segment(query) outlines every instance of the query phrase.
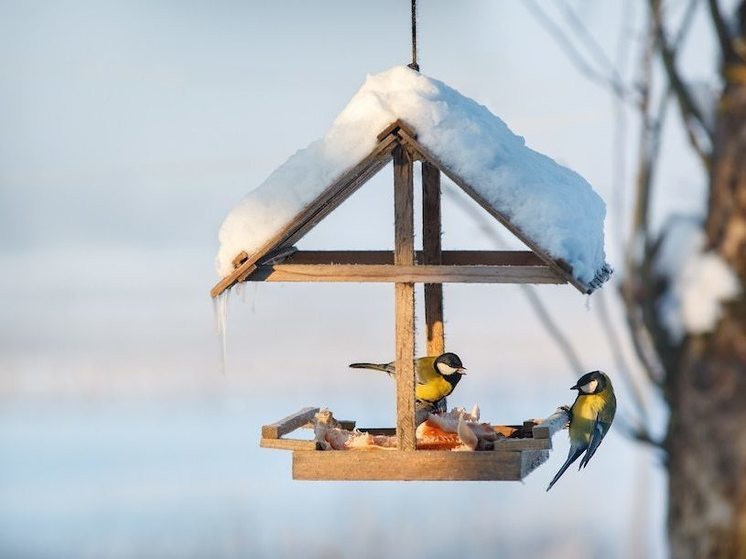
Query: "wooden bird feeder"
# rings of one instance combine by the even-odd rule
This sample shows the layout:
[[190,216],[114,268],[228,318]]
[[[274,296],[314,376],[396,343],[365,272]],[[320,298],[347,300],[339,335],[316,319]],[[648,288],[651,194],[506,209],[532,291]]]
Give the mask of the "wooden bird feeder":
[[[444,352],[443,283],[571,284],[584,294],[594,289],[575,278],[568,263],[551,257],[460,176],[420,143],[415,130],[399,119],[380,131],[375,148],[361,161],[328,186],[290,222],[251,256],[243,252],[233,260],[234,270],[213,287],[211,294],[214,298],[241,281],[281,282],[388,282],[394,284],[395,308],[397,427],[367,431],[397,436],[397,449],[385,451],[319,451],[313,441],[285,437],[295,430],[309,424],[318,408],[308,408],[274,424],[262,427],[262,447],[287,449],[293,451],[293,478],[307,480],[520,480],[548,458],[552,434],[566,425],[569,417],[562,409],[542,422],[531,421],[518,426],[493,426],[503,436],[490,451],[457,452],[417,449],[415,433],[415,320],[414,283],[424,283],[427,355],[437,355]],[[393,159],[395,240],[394,251],[299,251],[294,244]],[[532,250],[528,251],[441,251],[441,172],[448,177]],[[422,251],[414,250],[413,176],[415,160],[421,163],[423,195]]]

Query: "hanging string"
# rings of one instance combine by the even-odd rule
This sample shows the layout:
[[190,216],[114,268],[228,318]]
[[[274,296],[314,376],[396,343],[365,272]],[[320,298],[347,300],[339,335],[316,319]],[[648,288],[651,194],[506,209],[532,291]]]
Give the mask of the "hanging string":
[[420,68],[417,62],[417,46],[416,23],[416,0],[411,0],[411,19],[412,41],[412,62],[407,66],[414,70],[419,72]]

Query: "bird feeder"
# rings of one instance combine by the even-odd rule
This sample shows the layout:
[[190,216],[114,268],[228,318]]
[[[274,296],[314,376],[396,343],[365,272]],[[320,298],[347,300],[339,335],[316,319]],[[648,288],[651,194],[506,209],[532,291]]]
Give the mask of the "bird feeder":
[[[423,283],[428,356],[444,353],[443,283],[517,284],[570,284],[583,293],[590,293],[607,279],[611,271],[604,261],[584,280],[567,259],[557,256],[526,230],[526,222],[519,222],[460,169],[445,157],[448,153],[434,149],[419,139],[417,124],[400,117],[381,129],[370,152],[327,184],[290,219],[280,224],[251,252],[242,251],[232,259],[232,269],[210,292],[214,298],[239,282],[384,282],[393,284],[395,301],[396,379],[396,426],[388,429],[367,429],[368,433],[395,435],[398,447],[388,451],[318,450],[313,441],[287,437],[295,430],[309,425],[319,408],[307,408],[280,421],[262,428],[261,446],[293,451],[293,478],[307,480],[520,480],[548,459],[552,434],[567,425],[568,413],[562,409],[545,420],[492,426],[500,437],[489,451],[457,452],[417,449],[415,416],[415,283]],[[294,247],[301,238],[392,160],[393,164],[394,209],[394,251],[302,251]],[[441,175],[447,177],[530,249],[525,251],[441,250]],[[422,175],[422,252],[414,248],[415,227],[413,209],[414,163],[419,161]],[[541,159],[540,164],[580,177],[546,157],[524,148]]]

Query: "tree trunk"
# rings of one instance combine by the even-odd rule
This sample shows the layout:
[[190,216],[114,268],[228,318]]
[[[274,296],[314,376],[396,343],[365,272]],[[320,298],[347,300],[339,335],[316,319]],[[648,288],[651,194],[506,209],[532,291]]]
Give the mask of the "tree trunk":
[[668,525],[671,556],[675,558],[746,558],[746,296],[744,287],[746,283],[746,80],[726,64],[724,73],[729,78],[718,109],[706,231],[710,248],[720,254],[739,277],[742,288],[740,298],[725,305],[723,318],[712,333],[685,338],[677,369],[667,373],[666,396],[672,413],[666,442],[669,455],[669,508]]

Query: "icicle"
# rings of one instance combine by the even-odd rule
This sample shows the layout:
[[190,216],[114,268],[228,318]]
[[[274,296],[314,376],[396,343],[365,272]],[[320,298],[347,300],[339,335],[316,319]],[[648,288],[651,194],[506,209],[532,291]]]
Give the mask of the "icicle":
[[585,307],[586,311],[590,311],[591,309],[591,294],[587,294],[585,298]]
[[213,299],[213,306],[216,328],[216,332],[219,338],[221,354],[221,371],[224,376],[226,372],[226,355],[227,351],[226,340],[227,315],[229,295],[231,290],[227,289],[217,297]]

